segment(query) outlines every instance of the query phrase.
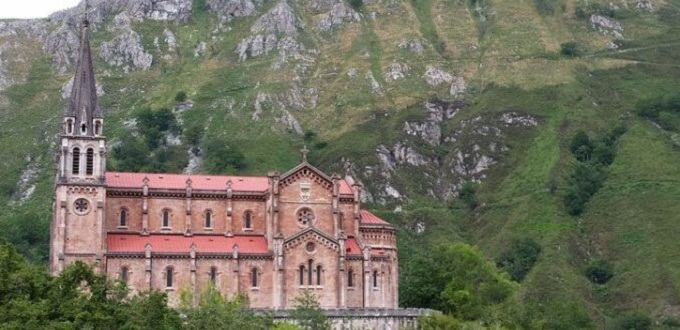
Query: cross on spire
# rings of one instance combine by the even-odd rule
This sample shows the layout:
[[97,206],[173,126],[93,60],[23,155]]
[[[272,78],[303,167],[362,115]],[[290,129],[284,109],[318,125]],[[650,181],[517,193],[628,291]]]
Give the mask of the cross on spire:
[[302,161],[306,163],[307,161],[307,157],[309,153],[309,151],[306,146],[305,144],[300,151],[300,152],[302,156]]

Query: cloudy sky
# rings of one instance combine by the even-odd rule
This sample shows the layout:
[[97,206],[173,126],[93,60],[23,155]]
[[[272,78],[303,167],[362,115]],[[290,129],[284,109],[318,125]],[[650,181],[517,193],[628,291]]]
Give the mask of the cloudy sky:
[[0,0],[0,19],[13,18],[43,18],[54,12],[64,9],[76,6],[80,0]]

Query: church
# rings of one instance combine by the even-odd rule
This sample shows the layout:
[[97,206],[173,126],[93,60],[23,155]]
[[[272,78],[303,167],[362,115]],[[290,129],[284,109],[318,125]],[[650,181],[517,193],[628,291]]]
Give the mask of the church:
[[57,275],[73,262],[83,261],[110,278],[125,282],[133,293],[151,290],[167,292],[171,305],[177,305],[183,292],[197,296],[212,284],[228,298],[244,294],[252,308],[284,309],[295,307],[295,299],[305,290],[313,291],[323,309],[376,308],[393,309],[398,307],[398,265],[395,227],[361,207],[361,184],[348,175],[327,175],[307,162],[307,150],[303,149],[301,163],[284,174],[271,172],[261,177],[196,175],[167,173],[122,173],[106,171],[107,145],[103,113],[98,104],[87,20],[84,19],[73,87],[60,132],[54,206],[50,238],[50,270]]

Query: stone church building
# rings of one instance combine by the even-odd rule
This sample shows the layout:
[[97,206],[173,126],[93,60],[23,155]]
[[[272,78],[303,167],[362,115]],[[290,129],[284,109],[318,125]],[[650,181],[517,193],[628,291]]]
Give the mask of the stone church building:
[[296,297],[304,290],[313,291],[323,308],[398,308],[398,264],[395,227],[361,207],[361,185],[350,176],[327,175],[307,162],[305,149],[300,164],[284,174],[272,172],[262,177],[216,176],[161,173],[123,173],[106,171],[107,148],[103,113],[98,105],[87,21],[84,20],[73,87],[59,137],[58,166],[51,236],[50,266],[53,274],[57,274],[74,261],[84,261],[111,278],[126,282],[131,291],[160,290],[168,293],[171,304],[177,304],[181,293],[186,291],[198,295],[211,283],[229,298],[239,294],[249,297],[250,307],[282,309],[294,307]]

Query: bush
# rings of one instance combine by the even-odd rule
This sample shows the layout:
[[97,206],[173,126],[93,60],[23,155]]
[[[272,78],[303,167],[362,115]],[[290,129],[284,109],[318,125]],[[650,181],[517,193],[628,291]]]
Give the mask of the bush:
[[180,103],[184,102],[187,100],[187,96],[186,92],[182,91],[179,91],[175,96],[174,100],[176,101],[174,102]]
[[583,52],[580,44],[574,41],[570,41],[561,44],[561,54],[570,57],[577,57],[581,56]]
[[510,247],[505,249],[501,254],[497,261],[497,266],[509,273],[512,279],[519,282],[523,280],[536,262],[541,251],[540,245],[533,238],[523,238],[513,240]]
[[476,194],[476,190],[474,184],[470,182],[466,182],[463,186],[459,194],[460,200],[471,210],[475,209],[478,205],[475,194]]
[[291,311],[291,317],[302,330],[330,330],[331,326],[330,322],[322,309],[321,309],[316,297],[311,291],[306,290],[302,290],[301,294],[295,300],[297,305],[295,309]]
[[589,163],[577,163],[571,175],[568,180],[567,191],[565,198],[565,206],[569,214],[574,215],[580,215],[584,210],[587,203],[590,199],[602,186],[606,177],[606,173],[601,166]]
[[593,148],[593,144],[588,134],[581,130],[576,133],[572,139],[570,146],[570,150],[575,157],[580,161],[585,161],[589,160],[592,153]]
[[613,271],[611,266],[607,261],[598,260],[593,262],[587,267],[586,271],[586,275],[591,282],[598,284],[605,284],[614,276]]
[[362,8],[364,4],[363,1],[364,0],[349,0],[349,4],[356,10],[358,10]]
[[650,317],[640,312],[632,312],[625,315],[620,319],[618,321],[616,325],[616,329],[623,330],[647,330],[651,328],[651,321]]

